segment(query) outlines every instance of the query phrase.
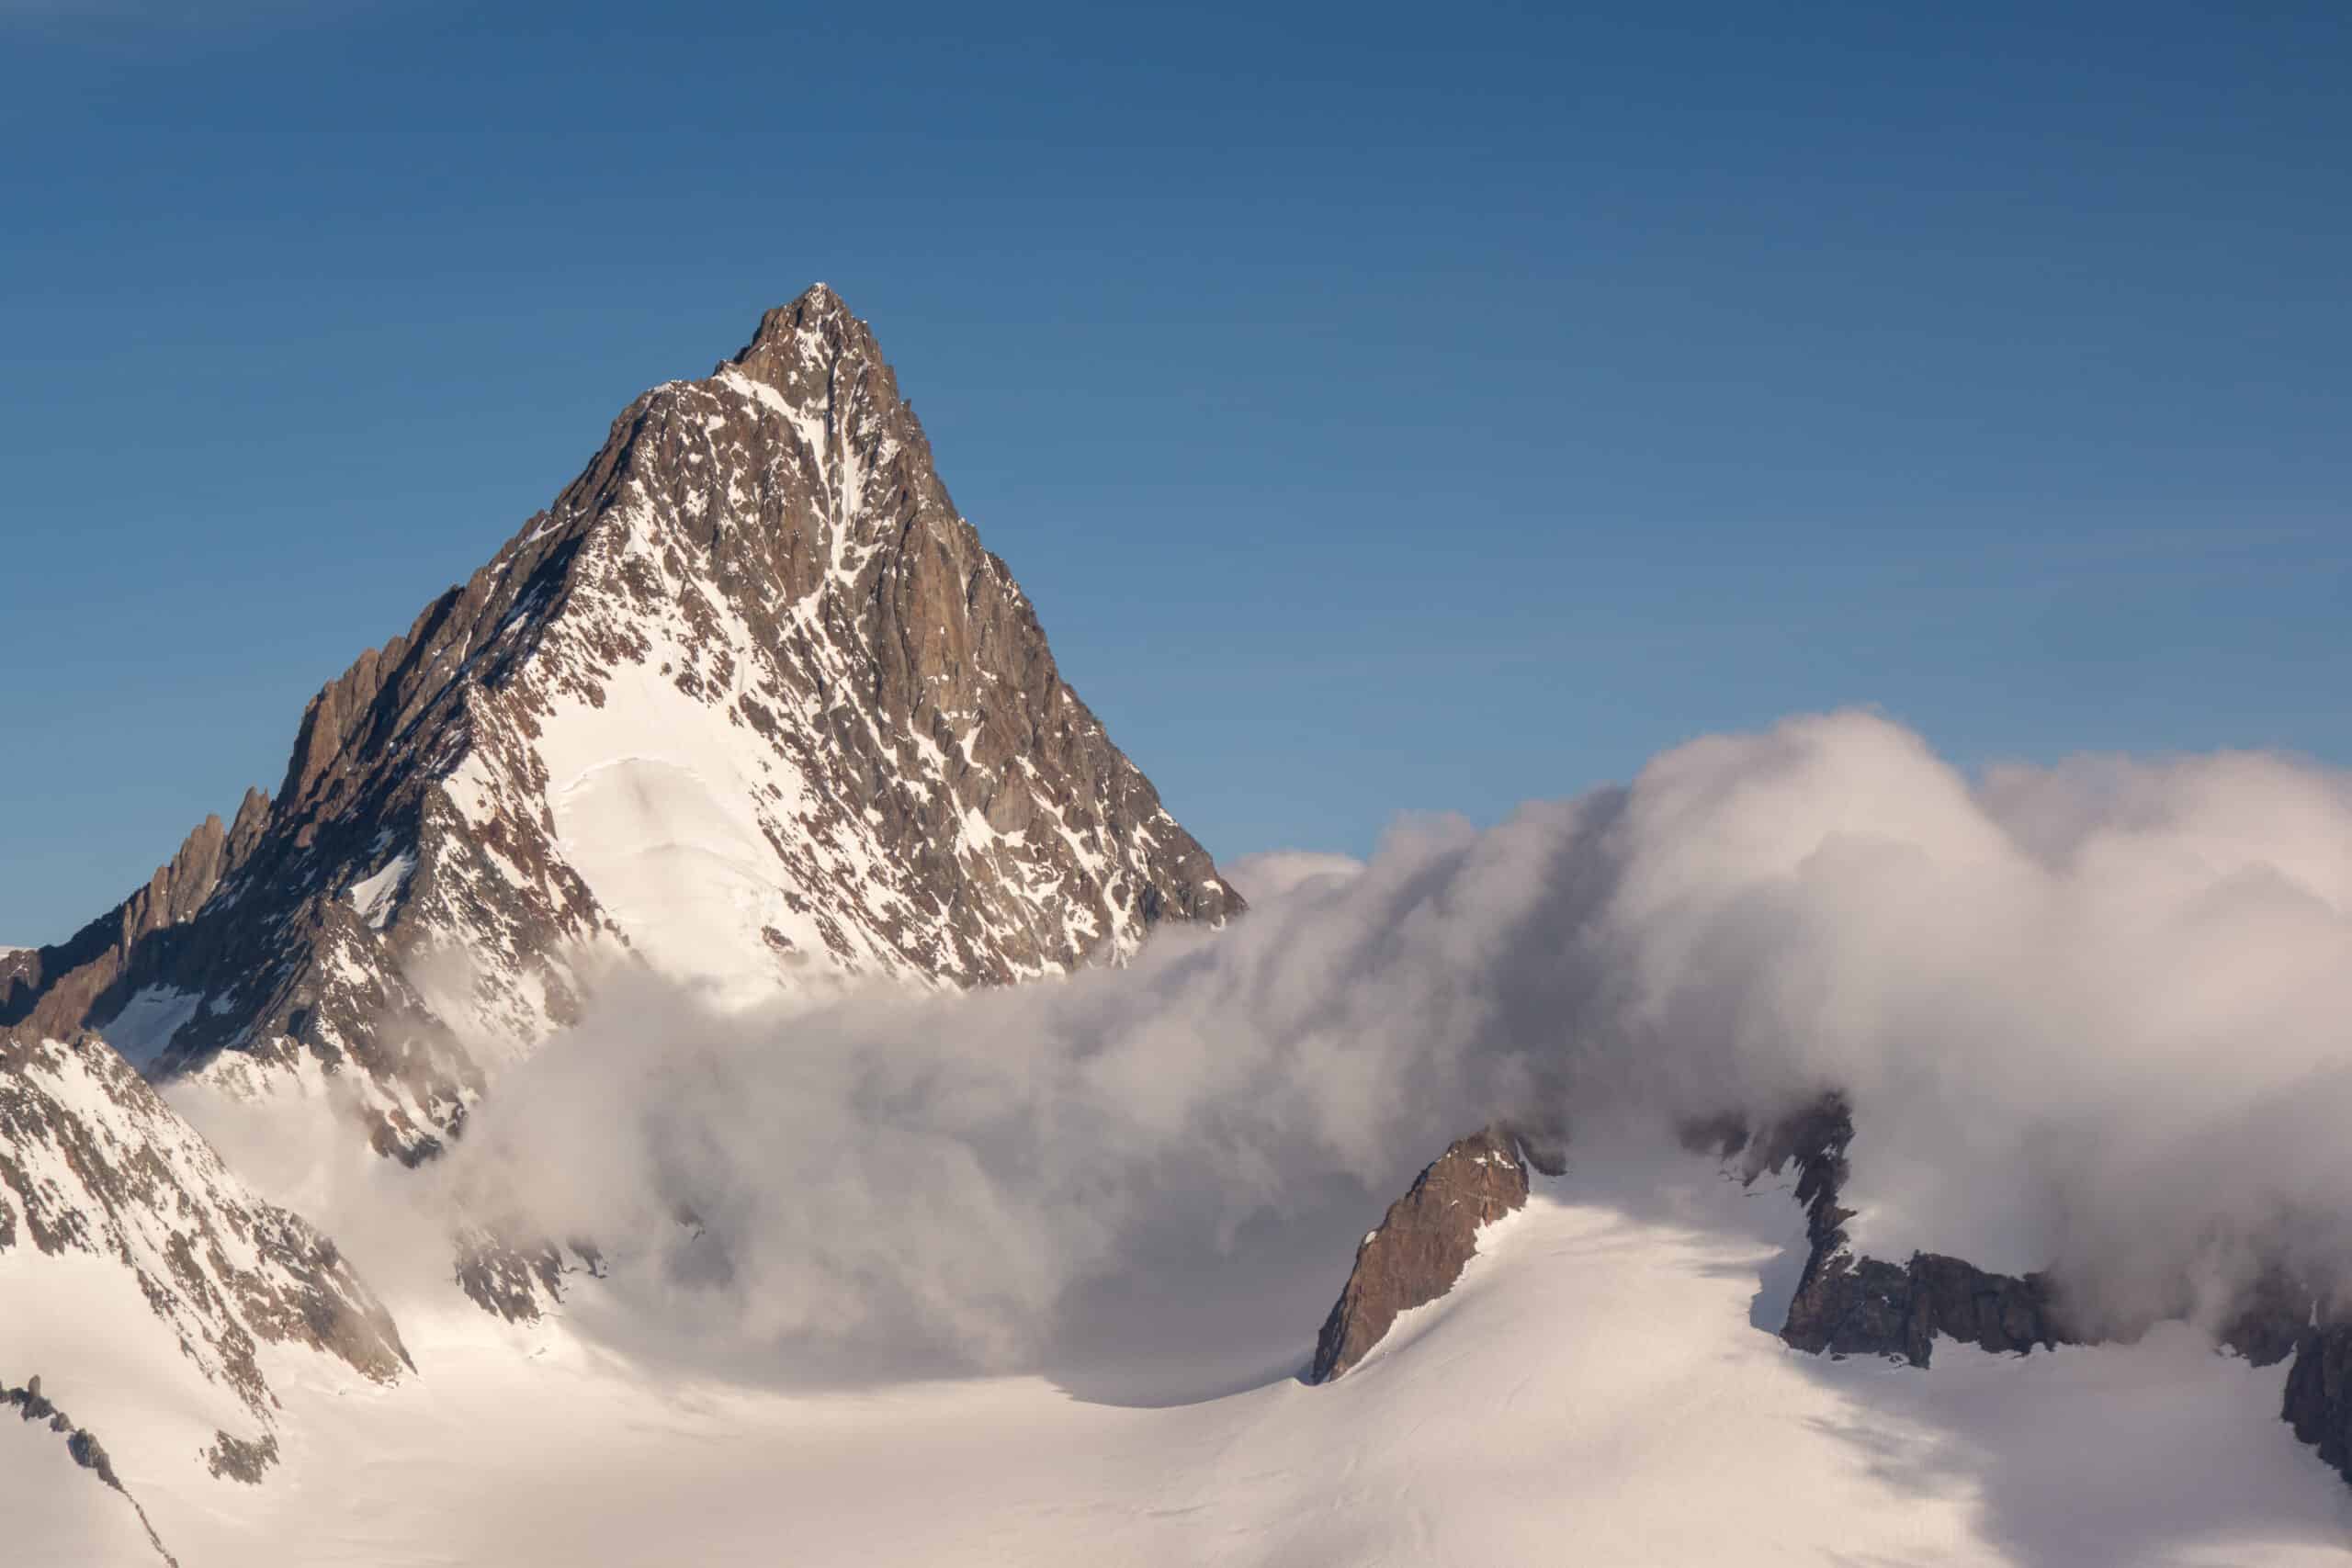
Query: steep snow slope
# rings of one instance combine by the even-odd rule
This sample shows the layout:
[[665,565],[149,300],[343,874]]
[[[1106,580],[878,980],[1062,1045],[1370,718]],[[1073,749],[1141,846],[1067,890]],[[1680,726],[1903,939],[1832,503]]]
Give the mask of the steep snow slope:
[[[130,1497],[175,1484],[215,1486],[214,1472],[253,1468],[276,1440],[284,1411],[276,1380],[286,1374],[339,1387],[388,1385],[411,1371],[392,1321],[331,1242],[297,1217],[259,1199],[122,1058],[93,1036],[77,1043],[0,1036],[0,1386],[36,1390],[96,1438]],[[58,1505],[78,1518],[103,1488],[95,1472],[68,1464],[69,1493]],[[140,1551],[155,1552],[140,1530]]]
[[[1490,1227],[1454,1292],[1411,1314],[1343,1381],[1315,1389],[1288,1379],[1163,1409],[1094,1405],[1035,1378],[905,1385],[818,1396],[669,1382],[584,1348],[559,1319],[518,1330],[470,1314],[411,1319],[421,1376],[384,1390],[291,1387],[285,1477],[224,1497],[186,1480],[148,1506],[187,1564],[247,1561],[259,1547],[307,1563],[772,1563],[779,1558],[897,1563],[1441,1563],[1544,1561],[1654,1565],[1774,1562],[2297,1564],[2339,1562],[2352,1537],[2344,1489],[2275,1416],[2283,1368],[2255,1371],[2177,1328],[2138,1344],[2002,1360],[1949,1346],[1929,1371],[1798,1356],[1770,1334],[1803,1252],[1802,1219],[1785,1187],[1744,1189],[1700,1159],[1647,1150],[1585,1150],[1522,1211]],[[1204,1389],[1231,1370],[1203,1366]]]
[[920,426],[868,327],[821,285],[764,318],[751,344],[707,378],[656,387],[625,410],[589,468],[482,569],[312,699],[276,795],[250,795],[229,825],[209,818],[143,890],[62,945],[0,960],[0,1025],[105,1029],[153,1077],[201,1073],[248,1093],[335,1078],[358,1098],[380,1151],[418,1159],[453,1134],[501,1064],[573,1017],[600,964],[640,958],[731,1003],[856,979],[967,987],[1043,976],[1130,953],[1160,920],[1221,921],[1242,904],[1060,675],[1029,601],[948,498]]

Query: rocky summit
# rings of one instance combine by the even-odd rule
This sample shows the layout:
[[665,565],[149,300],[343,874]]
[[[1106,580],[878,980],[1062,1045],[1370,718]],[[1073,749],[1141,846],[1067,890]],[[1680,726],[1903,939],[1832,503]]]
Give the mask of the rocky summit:
[[319,691],[301,716],[283,780],[198,828],[147,885],[62,944],[0,957],[0,1023],[32,1040],[97,1029],[150,1078],[198,1075],[247,1095],[333,1077],[355,1091],[379,1150],[413,1162],[456,1133],[498,1066],[574,1017],[601,966],[642,963],[733,1005],[872,976],[956,988],[992,985],[1123,958],[1161,921],[1223,922],[1242,902],[1061,675],[1031,603],[948,497],[922,430],[867,325],[822,284],[764,316],[751,342],[707,378],[660,385],[626,408],[587,468],[478,571]]

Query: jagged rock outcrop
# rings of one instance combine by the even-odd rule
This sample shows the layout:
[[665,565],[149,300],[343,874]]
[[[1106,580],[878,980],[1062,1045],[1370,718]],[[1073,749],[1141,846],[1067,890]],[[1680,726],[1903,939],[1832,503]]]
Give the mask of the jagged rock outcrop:
[[300,1347],[332,1357],[372,1382],[391,1382],[412,1369],[397,1326],[333,1243],[296,1215],[255,1198],[197,1133],[114,1051],[93,1036],[73,1044],[18,1034],[0,1036],[0,1254],[22,1247],[52,1257],[79,1253],[122,1269],[124,1293],[133,1291],[176,1338],[181,1355],[209,1382],[228,1390],[266,1427],[278,1406],[258,1358],[264,1345]]
[[[1771,1129],[1747,1151],[1747,1178],[1795,1163],[1800,1174],[1797,1197],[1806,1209],[1810,1254],[1781,1336],[1793,1348],[1811,1353],[1886,1355],[1926,1368],[1939,1335],[1994,1351],[2021,1354],[2062,1345],[2097,1343],[2103,1337],[2071,1321],[2047,1274],[1999,1275],[1956,1258],[1920,1252],[1901,1266],[1852,1254],[1844,1225],[1853,1212],[1838,1205],[1854,1127],[1843,1098],[1833,1095]],[[2280,1414],[2301,1440],[2352,1483],[2352,1323],[2322,1315],[2335,1292],[2275,1262],[2257,1273],[2216,1331],[2217,1343],[2259,1368],[2292,1356]],[[1749,1143],[1736,1119],[1697,1130],[1698,1142],[1717,1143],[1727,1156]],[[2151,1304],[2141,1316],[2148,1323],[2184,1313],[2185,1302]]]
[[216,1479],[232,1480],[250,1485],[261,1485],[267,1471],[280,1461],[277,1435],[273,1431],[254,1439],[241,1438],[222,1430],[216,1432],[216,1442],[203,1454],[209,1473]]
[[151,1076],[197,1072],[247,1092],[333,1076],[356,1091],[379,1151],[415,1161],[458,1132],[500,1060],[575,1017],[594,966],[628,953],[741,1000],[855,975],[968,987],[1058,972],[1128,953],[1160,921],[1220,922],[1242,905],[1059,673],[1031,604],[948,498],[921,427],[866,325],[821,285],[764,317],[750,344],[706,378],[656,387],[624,411],[589,467],[479,571],[322,688],[305,709],[276,796],[251,794],[228,826],[209,818],[144,889],[68,941],[0,967],[0,1020],[56,1036],[97,1027]]
[[1899,1355],[1917,1366],[1928,1366],[1939,1334],[1991,1351],[2018,1353],[2081,1341],[2066,1325],[2043,1275],[2011,1276],[1990,1273],[1958,1258],[1918,1252],[1902,1266],[1833,1252],[1820,1267],[1809,1265],[1781,1335],[1795,1348],[1815,1353]]
[[218,816],[208,816],[142,888],[59,945],[0,953],[0,1026],[31,1023],[59,1032],[70,1032],[119,977],[125,959],[150,938],[191,919],[209,897],[226,868],[250,853],[268,814],[268,796],[249,789],[232,823],[224,827]]
[[1406,1194],[1390,1206],[1381,1223],[1360,1243],[1349,1279],[1321,1329],[1306,1382],[1320,1384],[1342,1376],[1380,1341],[1403,1312],[1442,1298],[1453,1288],[1476,1249],[1479,1229],[1524,1205],[1530,1192],[1530,1167],[1554,1175],[1565,1167],[1548,1151],[1533,1155],[1527,1141],[1515,1130],[1497,1124],[1456,1142],[1420,1173]]
[[2046,1274],[1996,1275],[1957,1258],[1921,1252],[1901,1264],[1854,1255],[1844,1225],[1853,1212],[1839,1205],[1853,1131],[1850,1111],[1841,1097],[1830,1096],[1775,1126],[1748,1152],[1748,1177],[1794,1162],[1799,1173],[1797,1198],[1806,1210],[1809,1255],[1781,1331],[1782,1339],[1799,1350],[1839,1356],[1871,1354],[1899,1357],[1918,1367],[1928,1366],[1939,1335],[1996,1352],[2020,1353],[2083,1341],[2065,1318]]

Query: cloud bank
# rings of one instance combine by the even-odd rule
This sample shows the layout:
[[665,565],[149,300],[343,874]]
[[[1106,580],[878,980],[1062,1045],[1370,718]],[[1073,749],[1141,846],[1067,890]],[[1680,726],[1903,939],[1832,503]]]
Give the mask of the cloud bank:
[[1736,1109],[1767,1119],[1834,1087],[1852,1100],[1857,1241],[1885,1257],[1927,1247],[2003,1269],[2051,1266],[2086,1310],[2118,1326],[2179,1311],[2216,1319],[2260,1264],[2283,1258],[2320,1274],[2352,1258],[2352,788],[2345,775],[2275,757],[2097,758],[1968,778],[1894,723],[1850,711],[1691,743],[1657,758],[1629,786],[1526,807],[1495,829],[1430,818],[1401,826],[1368,863],[1260,868],[1259,908],[1222,933],[1170,932],[1127,968],[981,996],[854,996],[813,1008],[721,1014],[643,976],[609,986],[593,1016],[503,1081],[430,1185],[515,1233],[595,1238],[616,1265],[582,1321],[658,1326],[662,1348],[811,1376],[1062,1365],[1216,1348],[1237,1373],[1301,1354],[1365,1224],[1446,1141],[1498,1115],[1551,1119],[1589,1133]]

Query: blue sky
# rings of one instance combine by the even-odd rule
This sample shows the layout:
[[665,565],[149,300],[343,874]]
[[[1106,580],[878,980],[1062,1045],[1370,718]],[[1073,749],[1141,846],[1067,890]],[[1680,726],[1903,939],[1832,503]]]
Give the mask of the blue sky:
[[56,940],[142,879],[199,817],[277,777],[309,693],[478,564],[578,468],[635,392],[731,353],[765,308],[823,277],[873,322],[925,422],[953,494],[1031,592],[1068,674],[1213,851],[1368,847],[1396,812],[1452,808],[1479,818],[1624,774],[1679,738],[1838,704],[1875,703],[1963,761],[2245,744],[2352,763],[2352,11],[2343,6],[1611,6],[980,8],[231,4],[209,7],[0,0],[0,656],[12,756],[0,773],[0,942]]

